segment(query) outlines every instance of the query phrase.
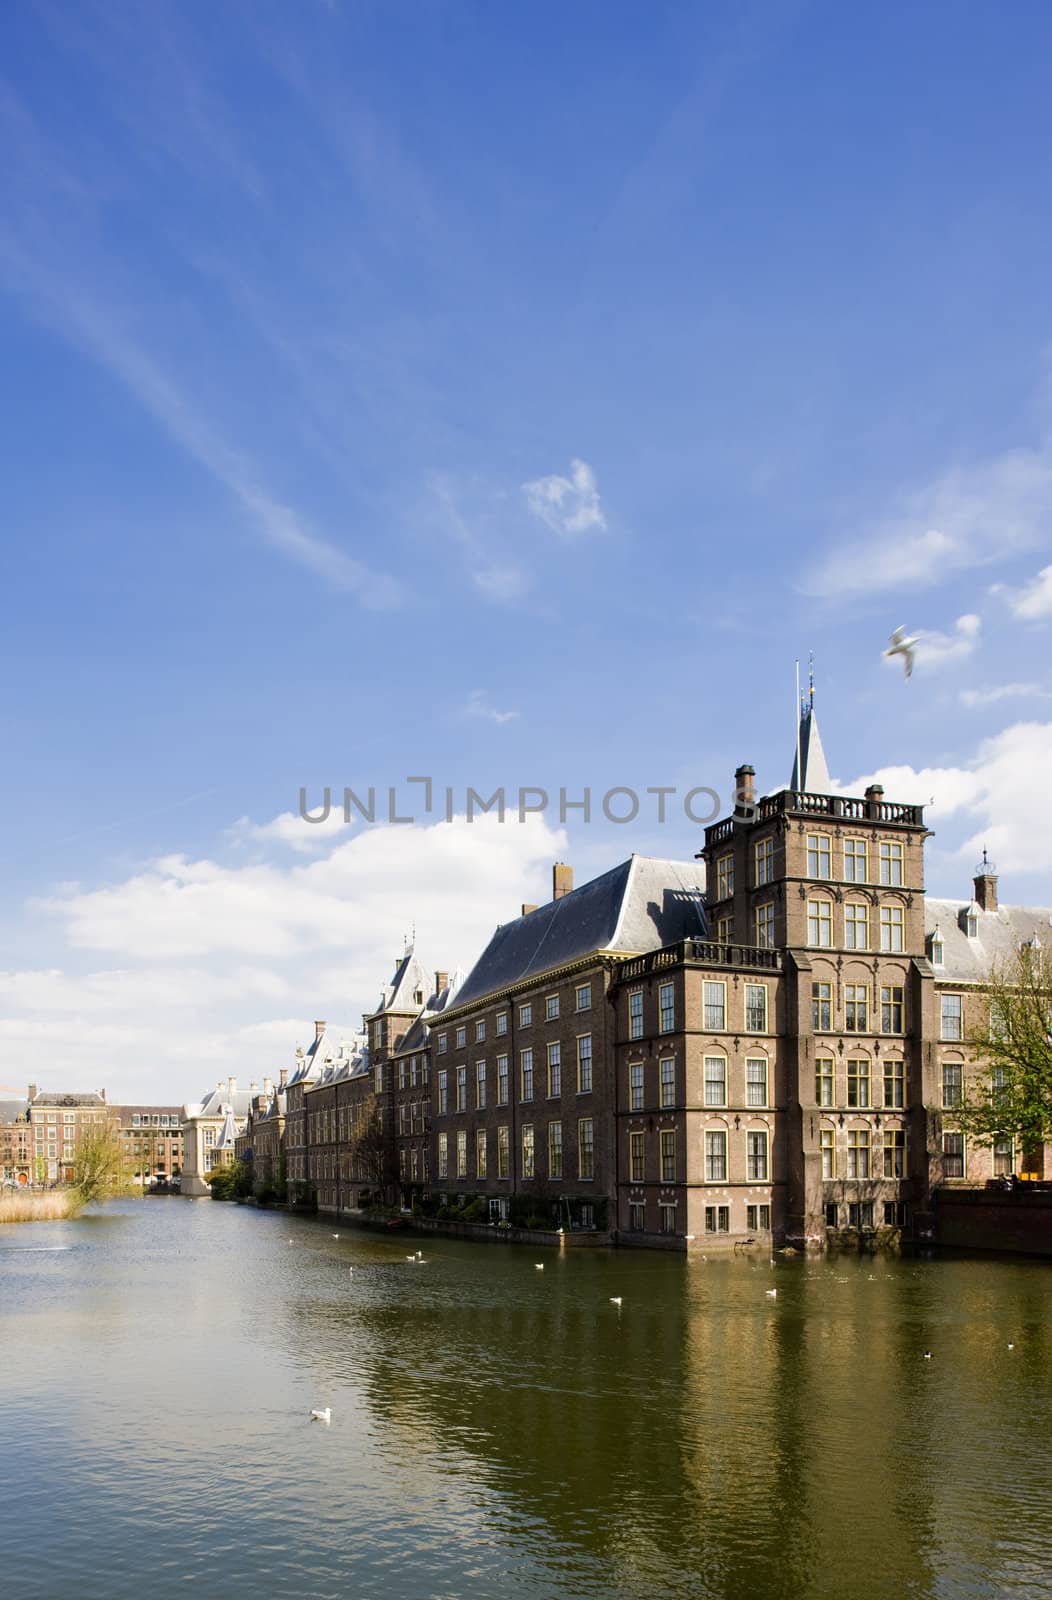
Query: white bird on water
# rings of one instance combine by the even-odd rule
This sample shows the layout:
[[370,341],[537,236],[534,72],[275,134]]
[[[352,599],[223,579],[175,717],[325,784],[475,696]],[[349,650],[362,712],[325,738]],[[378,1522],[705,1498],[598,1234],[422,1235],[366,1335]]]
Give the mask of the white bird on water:
[[778,1289],[768,1289],[765,1293],[766,1297],[773,1298],[777,1297]]
[[331,1407],[326,1407],[322,1409],[312,1409],[310,1413],[310,1420],[322,1422],[328,1425],[331,1421]]
[[544,1271],[544,1263],[535,1263],[535,1269],[540,1271]]
[[619,1297],[610,1297],[610,1303],[620,1307],[622,1303],[622,1297],[618,1296]]
[[337,1232],[332,1235],[333,1238],[338,1240],[340,1236]]
[[896,628],[891,635],[889,641],[889,647],[883,652],[886,657],[893,658],[900,655],[903,659],[905,678],[909,679],[912,673],[915,660],[916,647],[919,642],[919,635],[907,639],[905,625]]

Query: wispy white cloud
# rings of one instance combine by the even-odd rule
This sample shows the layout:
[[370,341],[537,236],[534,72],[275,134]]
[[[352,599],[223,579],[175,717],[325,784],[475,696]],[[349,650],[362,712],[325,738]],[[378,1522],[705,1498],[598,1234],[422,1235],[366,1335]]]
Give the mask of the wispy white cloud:
[[[932,670],[966,659],[973,654],[978,645],[981,629],[981,618],[973,613],[967,613],[957,618],[952,632],[948,633],[937,631],[919,631],[916,654],[919,665]],[[898,666],[897,659],[889,659],[888,665]]]
[[1041,569],[1036,576],[1020,589],[1014,590],[1000,584],[994,586],[992,592],[1004,595],[1014,615],[1026,621],[1037,621],[1052,617],[1052,563]]
[[337,795],[326,817],[310,821],[295,813],[285,812],[265,824],[256,824],[247,816],[240,818],[229,831],[229,837],[234,845],[266,846],[274,844],[286,846],[300,854],[316,854],[319,850],[331,848],[334,839],[347,837],[357,818],[352,814],[347,818]]
[[995,704],[1008,699],[1042,699],[1052,697],[1052,691],[1047,690],[1032,682],[1002,684],[980,689],[962,689],[958,697],[962,705],[971,708],[980,708]]
[[[508,556],[504,549],[504,536],[494,524],[493,507],[502,497],[481,490],[477,484],[455,486],[448,477],[438,477],[430,485],[444,528],[463,553],[466,577],[479,594],[493,603],[506,604],[521,600],[529,591],[532,579],[521,563]],[[465,498],[473,509],[467,513],[461,506]]]
[[503,725],[519,717],[518,710],[499,710],[492,706],[485,691],[480,689],[472,690],[464,709],[464,715],[471,718],[491,721],[496,724]]
[[605,529],[606,525],[594,472],[586,462],[576,458],[571,461],[570,476],[552,474],[523,484],[522,488],[529,510],[562,537],[573,538],[586,533]]

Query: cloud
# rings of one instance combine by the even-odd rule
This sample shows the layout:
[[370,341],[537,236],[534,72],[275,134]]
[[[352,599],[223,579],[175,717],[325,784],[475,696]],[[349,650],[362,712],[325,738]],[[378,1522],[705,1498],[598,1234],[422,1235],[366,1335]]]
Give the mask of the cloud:
[[807,593],[827,598],[931,586],[955,572],[990,564],[1012,551],[1027,549],[1047,537],[1052,524],[1052,459],[1046,450],[1017,449],[978,464],[953,469],[900,497],[898,504],[884,515],[842,532],[824,558],[806,577],[802,586]]
[[961,703],[968,708],[979,708],[998,703],[1008,698],[1050,698],[1050,692],[1031,682],[1024,682],[993,686],[983,689],[969,689],[961,690],[958,697]]
[[[970,613],[958,617],[954,625],[953,632],[948,634],[937,631],[920,631],[916,648],[918,664],[930,670],[940,668],[948,664],[966,659],[973,654],[978,644],[982,621],[978,615]],[[889,658],[890,664],[898,665],[898,658]]]
[[[274,843],[287,846],[296,852],[313,854],[330,845],[335,836],[346,835],[357,819],[353,813],[346,818],[338,794],[327,816],[309,822],[299,813],[285,812],[266,824],[254,824],[249,817],[241,817],[229,831],[229,836],[234,844],[266,845]],[[313,800],[309,797],[306,808],[309,815],[321,809],[320,796]]]
[[1005,590],[1003,586],[997,586],[999,592],[1006,593],[1010,607],[1015,616],[1030,621],[1042,620],[1052,616],[1052,565],[1047,565],[1026,585],[1019,591]]
[[464,715],[470,718],[486,720],[502,725],[518,718],[519,714],[517,710],[500,711],[491,706],[484,690],[478,689],[472,691],[464,708]]
[[594,473],[588,464],[576,458],[571,461],[571,477],[554,474],[525,483],[522,488],[529,510],[560,536],[573,538],[593,530],[604,530],[606,526]]

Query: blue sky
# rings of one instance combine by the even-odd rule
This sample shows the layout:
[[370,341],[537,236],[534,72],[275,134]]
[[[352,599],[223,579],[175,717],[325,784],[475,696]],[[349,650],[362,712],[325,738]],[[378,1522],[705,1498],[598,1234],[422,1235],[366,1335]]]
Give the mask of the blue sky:
[[[463,790],[708,784],[724,793],[738,761],[752,760],[762,789],[786,783],[793,742],[793,659],[815,651],[822,730],[832,771],[844,785],[881,771],[889,794],[934,802],[929,888],[963,893],[980,840],[991,843],[1007,898],[1052,903],[1050,494],[1052,490],[1047,83],[1052,17],[1045,6],[611,5],[30,4],[0,17],[0,279],[3,511],[4,916],[0,920],[0,1082],[67,1075],[125,1092],[185,1098],[232,1063],[260,1077],[284,1062],[315,1011],[352,1020],[370,1004],[410,926],[439,966],[469,964],[491,925],[542,894],[555,853],[587,875],[635,850],[690,857],[701,840],[686,819],[627,827],[546,820],[446,838],[432,827],[303,837],[292,823],[300,787],[401,784],[413,772]],[[925,635],[911,683],[880,652],[898,622]]]

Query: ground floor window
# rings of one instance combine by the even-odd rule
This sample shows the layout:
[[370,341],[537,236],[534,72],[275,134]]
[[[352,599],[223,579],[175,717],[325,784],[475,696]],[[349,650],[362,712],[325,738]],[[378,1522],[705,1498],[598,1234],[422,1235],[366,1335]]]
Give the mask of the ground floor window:
[[961,1178],[965,1177],[965,1158],[964,1135],[958,1132],[943,1134],[942,1148],[944,1177],[948,1179]]
[[729,1206],[705,1206],[705,1231],[710,1234],[721,1233],[730,1233]]
[[874,1205],[872,1201],[865,1202],[853,1202],[848,1204],[848,1227],[856,1229],[872,1229],[874,1225]]
[[509,1203],[505,1197],[491,1198],[489,1202],[489,1219],[491,1223],[506,1221],[508,1217]]
[[593,1229],[595,1225],[594,1216],[594,1205],[589,1202],[580,1202],[578,1209],[578,1225],[583,1230]]
[[995,1139],[993,1150],[993,1172],[995,1176],[1004,1176],[1011,1175],[1014,1170],[1014,1145],[1011,1137]]
[[825,1205],[825,1227],[834,1229],[839,1226],[839,1218],[838,1205],[834,1202],[830,1202]]
[[635,1232],[643,1232],[645,1225],[645,1207],[643,1202],[631,1202],[628,1208],[629,1219],[628,1224],[629,1230]]
[[664,1234],[676,1234],[676,1208],[675,1204],[662,1203],[659,1208],[660,1222],[660,1231]]
[[900,1228],[906,1227],[908,1220],[908,1206],[906,1202],[898,1201],[885,1201],[883,1207],[883,1218],[885,1226]]
[[765,1204],[747,1205],[747,1226],[750,1232],[769,1232],[771,1227],[770,1216],[770,1204]]

